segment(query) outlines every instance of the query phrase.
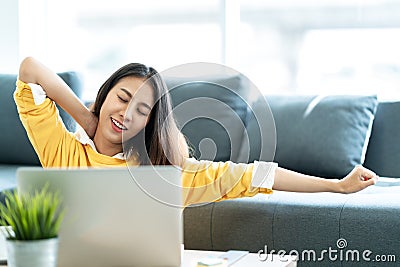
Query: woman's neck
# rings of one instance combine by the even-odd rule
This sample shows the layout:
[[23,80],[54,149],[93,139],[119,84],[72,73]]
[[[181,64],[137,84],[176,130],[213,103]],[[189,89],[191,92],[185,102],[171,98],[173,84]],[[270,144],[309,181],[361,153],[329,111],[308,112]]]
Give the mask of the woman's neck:
[[122,146],[120,147],[114,144],[108,144],[104,142],[98,138],[96,138],[96,134],[93,139],[94,144],[98,153],[111,157],[116,155],[117,154],[122,152]]

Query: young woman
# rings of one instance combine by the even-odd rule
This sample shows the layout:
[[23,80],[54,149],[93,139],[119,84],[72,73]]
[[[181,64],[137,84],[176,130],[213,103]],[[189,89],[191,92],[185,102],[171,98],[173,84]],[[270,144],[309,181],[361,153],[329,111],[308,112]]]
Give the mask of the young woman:
[[[159,165],[174,165],[182,167],[182,184],[185,189],[185,205],[246,196],[252,196],[258,193],[271,193],[272,189],[288,191],[307,192],[332,192],[349,193],[356,192],[376,183],[377,177],[373,172],[361,166],[357,166],[343,179],[326,179],[305,175],[281,168],[272,162],[255,162],[251,164],[237,164],[230,162],[221,162],[199,161],[189,157],[188,147],[172,116],[172,107],[167,87],[157,71],[144,65],[135,63],[124,66],[111,75],[101,87],[91,110],[84,106],[65,83],[55,73],[33,58],[27,58],[22,61],[14,97],[23,124],[43,167],[104,167],[148,164]],[[75,134],[68,132],[60,119],[55,103],[59,105],[74,118],[83,130]]]

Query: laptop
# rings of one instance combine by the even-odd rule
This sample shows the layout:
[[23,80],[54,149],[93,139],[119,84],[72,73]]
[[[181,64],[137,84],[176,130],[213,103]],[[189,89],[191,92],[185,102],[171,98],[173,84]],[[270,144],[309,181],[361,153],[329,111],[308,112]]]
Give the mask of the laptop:
[[94,266],[98,267],[123,266],[180,266],[181,261],[183,237],[182,230],[182,207],[181,171],[174,166],[143,166],[135,168],[77,169],[44,169],[40,167],[22,167],[17,170],[17,188],[21,193],[33,192],[41,188],[48,182],[51,191],[58,190],[61,194],[66,212],[59,232],[58,267],[65,267]]

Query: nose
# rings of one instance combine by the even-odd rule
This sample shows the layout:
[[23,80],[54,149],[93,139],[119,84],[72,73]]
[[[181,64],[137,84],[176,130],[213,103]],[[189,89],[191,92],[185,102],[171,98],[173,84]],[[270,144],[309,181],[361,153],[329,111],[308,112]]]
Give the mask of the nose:
[[128,107],[127,109],[121,111],[121,114],[120,114],[122,118],[124,124],[127,123],[131,122],[133,118],[132,114],[133,114],[132,110]]

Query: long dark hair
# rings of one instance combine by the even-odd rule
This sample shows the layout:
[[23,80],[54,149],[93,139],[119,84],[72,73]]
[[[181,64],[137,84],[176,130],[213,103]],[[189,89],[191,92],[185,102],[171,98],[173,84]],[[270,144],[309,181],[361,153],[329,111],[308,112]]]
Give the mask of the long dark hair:
[[109,92],[122,78],[129,77],[133,77],[144,78],[146,83],[153,88],[155,103],[150,113],[148,122],[145,128],[135,136],[128,140],[123,140],[123,148],[127,162],[136,162],[142,165],[146,165],[150,164],[155,165],[181,165],[186,153],[182,151],[182,142],[186,145],[185,141],[176,124],[172,111],[172,106],[169,92],[167,87],[161,76],[155,69],[139,63],[131,63],[122,67],[112,74],[99,89],[92,111],[95,116],[99,117],[101,108]]

